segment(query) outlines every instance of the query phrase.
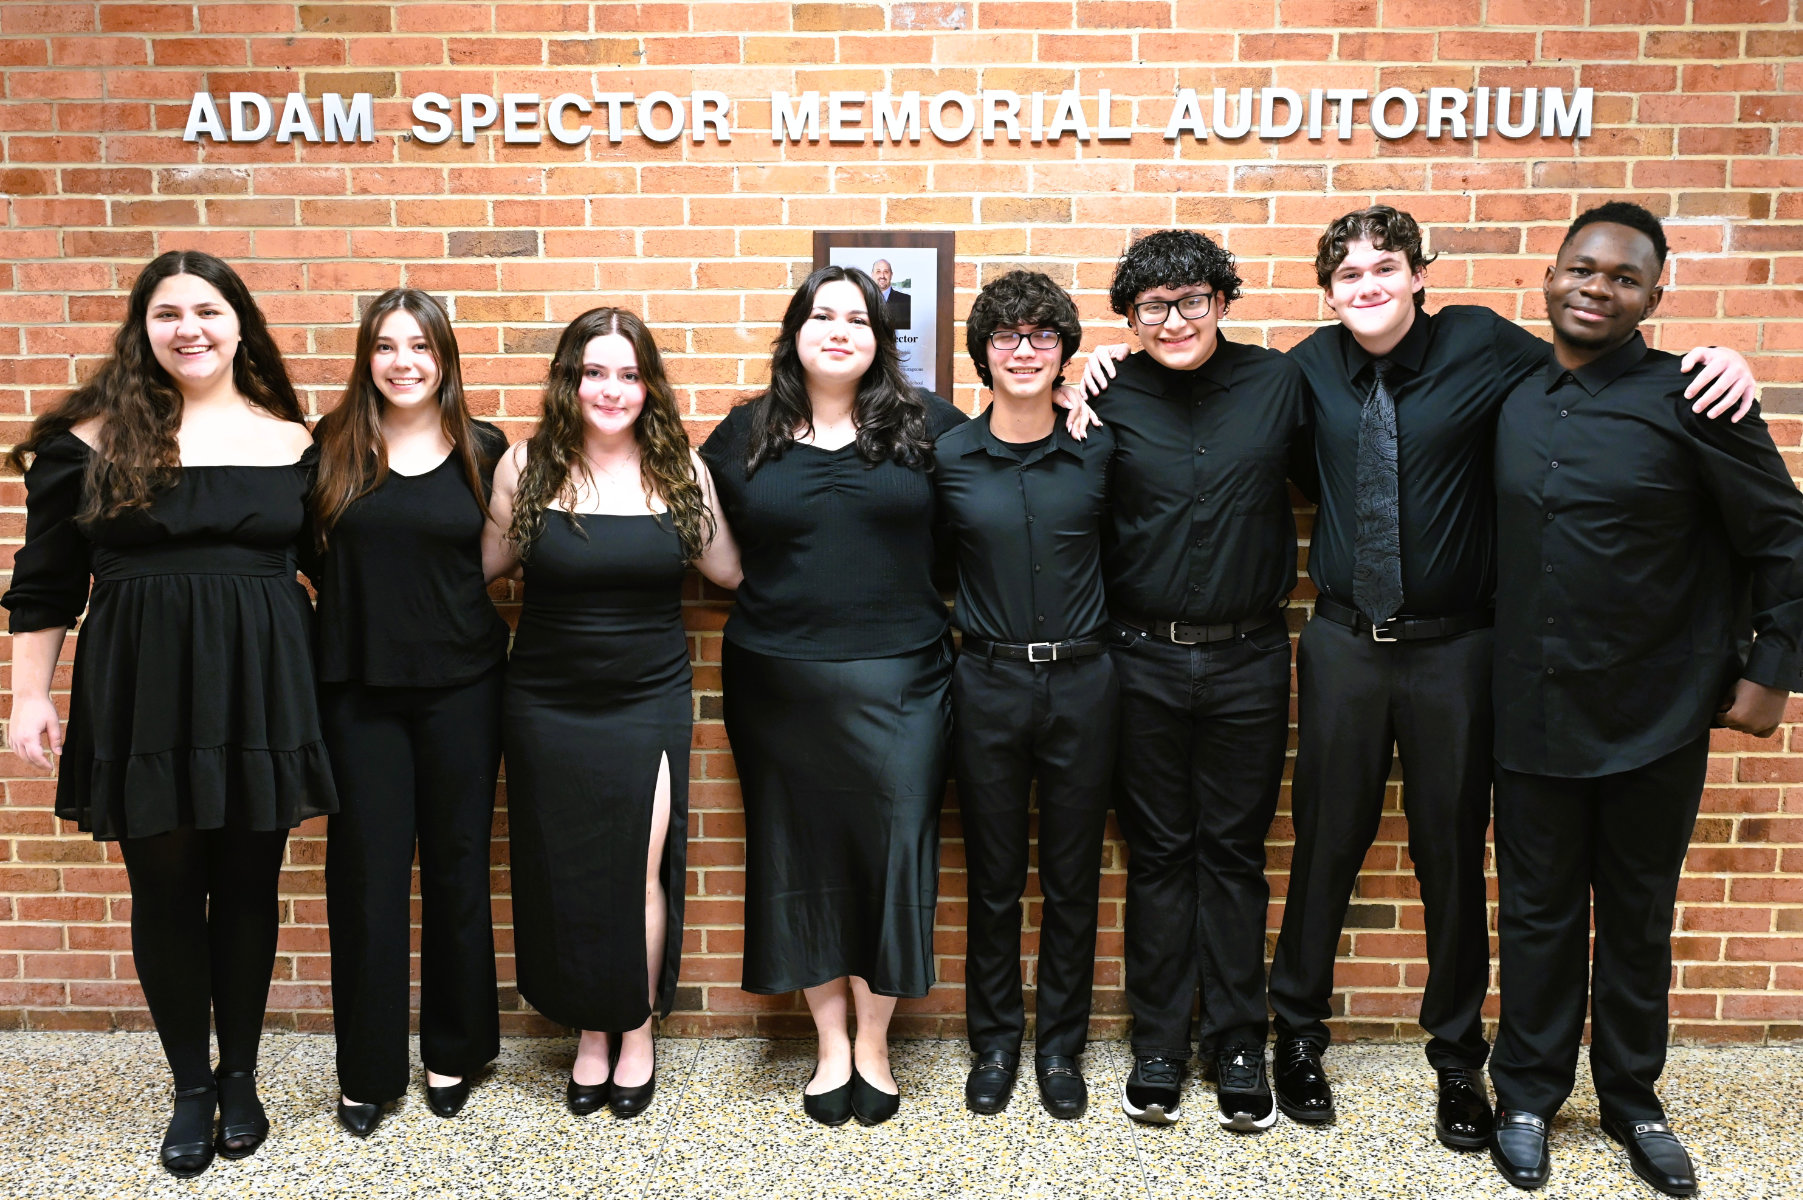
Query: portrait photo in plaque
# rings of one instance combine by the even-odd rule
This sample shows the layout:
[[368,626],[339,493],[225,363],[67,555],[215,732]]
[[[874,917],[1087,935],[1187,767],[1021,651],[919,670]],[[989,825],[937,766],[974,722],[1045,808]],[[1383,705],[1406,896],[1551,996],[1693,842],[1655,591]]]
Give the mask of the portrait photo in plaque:
[[814,266],[856,267],[872,276],[881,291],[884,312],[893,328],[903,370],[913,384],[947,398],[951,396],[953,262],[955,258],[955,233],[949,232],[850,230],[846,231],[817,231],[814,236]]

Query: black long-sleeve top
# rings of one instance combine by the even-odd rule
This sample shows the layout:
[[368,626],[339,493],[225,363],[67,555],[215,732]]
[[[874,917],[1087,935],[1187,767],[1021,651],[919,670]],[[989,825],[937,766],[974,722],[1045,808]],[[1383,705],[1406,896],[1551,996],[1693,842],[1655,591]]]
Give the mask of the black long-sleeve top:
[[[1634,769],[1677,749],[1705,732],[1736,677],[1787,690],[1803,689],[1803,502],[1762,420],[1712,421],[1691,413],[1677,356],[1649,349],[1637,333],[1624,346],[1573,372],[1554,363],[1516,386],[1503,407],[1497,434],[1499,569],[1494,690],[1497,715],[1496,757],[1505,769],[1581,779]],[[1749,628],[1756,636],[1743,663],[1741,649]]]
[[[1394,366],[1387,377],[1397,421],[1403,616],[1449,617],[1491,606],[1495,590],[1494,431],[1498,410],[1515,385],[1545,365],[1552,351],[1549,344],[1482,306],[1451,306],[1433,315],[1420,310],[1400,343],[1386,356]],[[1321,592],[1352,607],[1359,427],[1363,405],[1375,386],[1374,357],[1338,322],[1319,329],[1289,353],[1309,382],[1320,496],[1309,552],[1308,574]]]
[[1095,428],[1083,442],[1070,437],[1060,416],[1049,440],[1022,452],[998,440],[991,427],[992,407],[975,419],[952,428],[937,440],[934,479],[942,519],[954,536],[959,579],[953,622],[962,632],[995,642],[1060,642],[1097,633],[1108,616],[1101,571],[1101,536],[1107,516],[1108,475],[1114,444],[1109,428]]
[[1297,553],[1295,525],[1285,476],[1312,492],[1314,472],[1307,433],[1307,386],[1300,368],[1285,354],[1221,337],[1213,354],[1200,366],[1186,372],[1165,367],[1141,351],[1122,360],[1115,379],[1093,404],[1116,439],[1111,489],[1112,517],[1103,558],[1110,613],[1121,619],[1217,624],[1250,619],[1278,605],[1295,586]]
[[[705,442],[700,452],[714,478],[721,506],[738,544],[744,576],[723,635],[742,648],[774,657],[815,660],[845,660],[886,657],[920,649],[945,635],[948,615],[932,580],[934,497],[928,471],[886,460],[871,465],[853,443],[833,451],[797,443],[747,477],[745,467],[754,401],[732,410]],[[929,440],[969,418],[937,396],[923,392]]]

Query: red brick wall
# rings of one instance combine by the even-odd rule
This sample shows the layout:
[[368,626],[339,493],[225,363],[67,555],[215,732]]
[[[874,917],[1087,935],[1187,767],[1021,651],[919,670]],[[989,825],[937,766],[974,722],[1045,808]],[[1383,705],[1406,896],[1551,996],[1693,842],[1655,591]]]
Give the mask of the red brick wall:
[[[199,245],[236,262],[260,297],[312,406],[327,407],[346,372],[358,298],[402,282],[439,292],[453,305],[475,408],[521,434],[532,419],[546,355],[561,323],[599,301],[640,309],[656,328],[696,436],[763,379],[767,346],[788,291],[806,271],[814,227],[933,227],[959,231],[958,311],[988,275],[1024,261],[1074,289],[1096,340],[1121,336],[1103,295],[1114,259],[1133,231],[1181,224],[1210,230],[1241,255],[1249,293],[1228,318],[1234,335],[1288,347],[1325,316],[1307,262],[1323,221],[1380,198],[1411,210],[1431,228],[1433,302],[1481,303],[1533,323],[1540,316],[1536,282],[1566,220],[1596,200],[1631,197],[1670,219],[1673,289],[1652,334],[1663,347],[1732,344],[1754,361],[1770,414],[1803,412],[1803,32],[1793,0],[1068,0],[886,3],[7,3],[0,15],[0,436],[7,443],[102,354],[136,268],[160,250]],[[1768,741],[1720,736],[1681,899],[1673,1012],[1680,1037],[1746,1040],[1799,1037],[1803,1018],[1803,723]],[[52,786],[7,757],[0,821],[0,1024],[33,1028],[145,1024],[128,949],[126,881],[115,852],[61,827],[50,812]],[[1159,135],[1177,87],[1594,87],[1596,130],[1589,140],[1378,141],[1362,118],[1354,138],[1164,142]],[[1148,127],[1127,142],[773,146],[766,131],[772,90],[977,90],[1109,90]],[[798,1006],[737,991],[743,824],[718,710],[718,635],[725,603],[699,600],[690,608],[697,676],[688,949],[678,1031],[795,1030]],[[400,141],[410,99],[424,92],[646,92],[721,89],[740,102],[733,143],[503,146],[492,130],[470,147]],[[1403,822],[1393,803],[1361,881],[1335,1001],[1356,1033],[1406,1037],[1425,965]],[[378,138],[372,145],[188,145],[179,138],[192,92],[374,92]],[[321,828],[306,826],[291,843],[272,1021],[307,1030],[329,1025]],[[941,988],[905,1008],[909,1030],[954,1033],[959,1025],[964,880],[956,811],[947,810],[939,942]],[[1120,1030],[1122,848],[1110,833],[1098,969],[1098,1031]],[[496,841],[494,882],[505,978],[512,978],[505,843]],[[1269,836],[1276,930],[1291,827],[1282,815]],[[21,535],[23,489],[0,479],[5,539]],[[1801,421],[1778,419],[1773,430],[1799,473]],[[509,1029],[541,1027],[509,992]],[[975,377],[960,363],[958,403],[976,406]]]

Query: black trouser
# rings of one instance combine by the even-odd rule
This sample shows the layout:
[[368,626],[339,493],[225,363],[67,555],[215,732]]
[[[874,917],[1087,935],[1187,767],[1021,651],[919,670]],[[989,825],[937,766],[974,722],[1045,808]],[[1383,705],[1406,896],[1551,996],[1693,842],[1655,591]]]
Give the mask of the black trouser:
[[405,1093],[408,1075],[410,897],[415,841],[419,850],[421,906],[420,1034],[422,1059],[429,1071],[466,1077],[496,1056],[499,1046],[495,959],[490,902],[490,837],[500,745],[499,720],[502,673],[498,667],[471,684],[439,688],[386,688],[343,683],[321,687],[321,717],[342,808],[329,822],[326,879],[338,1072],[342,1092],[357,1103],[384,1103]]
[[[1588,996],[1592,1031],[1591,1068],[1602,1116],[1618,1120],[1664,1120],[1655,1088],[1666,1056],[1672,927],[1677,889],[1699,806],[1707,766],[1708,735],[1634,771],[1574,780],[1496,769],[1495,840],[1500,892],[1501,1022],[1490,1069],[1499,1105],[1551,1119],[1572,1091]],[[1594,895],[1594,968],[1589,946]]]
[[1037,962],[1036,1053],[1040,1056],[1078,1056],[1084,1049],[1090,1017],[1102,848],[1112,767],[1118,691],[1113,664],[1107,654],[1043,664],[992,659],[968,651],[957,661],[951,684],[954,720],[952,751],[965,838],[969,904],[966,976],[967,1027],[972,1050],[1019,1053],[1024,1033],[1021,967],[1022,894],[1028,873],[1028,802],[1031,785],[1038,778],[1038,869],[1043,905]]
[[1233,640],[1189,646],[1123,630],[1112,649],[1121,689],[1116,802],[1129,850],[1125,942],[1125,989],[1134,1020],[1133,1053],[1188,1059],[1189,1017],[1196,989],[1201,984],[1203,1050],[1263,1044],[1267,1028],[1264,941],[1269,891],[1264,874],[1266,837],[1275,811],[1286,747],[1289,715],[1290,645],[1286,626],[1275,618],[1270,624]]
[[120,840],[131,889],[131,939],[136,971],[178,1090],[213,1085],[209,1048],[209,1014],[217,1026],[220,1071],[254,1071],[275,956],[278,922],[277,884],[288,831],[254,832],[236,829],[195,830],[186,828],[148,837]]
[[1297,654],[1300,741],[1292,786],[1295,844],[1282,926],[1270,975],[1270,995],[1278,1033],[1327,1045],[1335,955],[1362,862],[1378,831],[1393,754],[1402,758],[1409,852],[1423,903],[1428,968],[1419,1021],[1431,1037],[1425,1052],[1435,1067],[1481,1066],[1488,1051],[1481,1018],[1489,967],[1484,862],[1492,767],[1492,630],[1484,629],[1444,638],[1383,644],[1327,619],[1314,619],[1302,631]]

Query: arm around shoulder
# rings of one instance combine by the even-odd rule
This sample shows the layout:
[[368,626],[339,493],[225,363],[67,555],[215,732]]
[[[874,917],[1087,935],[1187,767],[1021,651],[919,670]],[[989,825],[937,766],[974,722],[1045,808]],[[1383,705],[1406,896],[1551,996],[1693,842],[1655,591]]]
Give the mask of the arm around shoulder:
[[736,590],[744,579],[739,550],[720,503],[712,475],[708,467],[698,454],[693,454],[696,476],[703,494],[703,500],[711,519],[712,534],[700,556],[694,564],[704,577],[718,586],[731,590]]
[[490,582],[503,577],[520,578],[519,548],[506,536],[512,525],[514,500],[526,459],[528,442],[520,442],[510,447],[501,456],[496,465],[487,518],[482,533],[482,561],[485,578]]

